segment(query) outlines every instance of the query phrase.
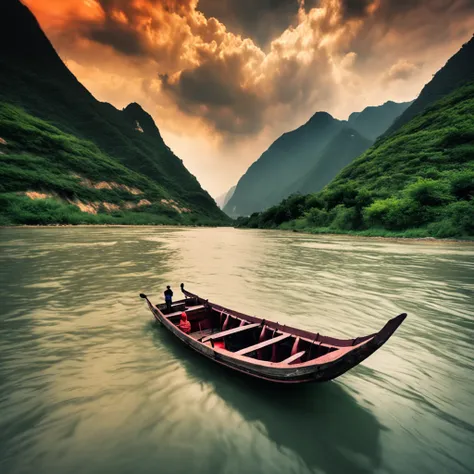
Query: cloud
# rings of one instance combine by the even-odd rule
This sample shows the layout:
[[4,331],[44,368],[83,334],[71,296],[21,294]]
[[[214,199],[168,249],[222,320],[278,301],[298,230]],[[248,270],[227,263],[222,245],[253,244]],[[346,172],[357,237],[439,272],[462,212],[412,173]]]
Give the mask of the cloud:
[[163,92],[173,96],[180,109],[188,113],[200,113],[217,130],[225,134],[258,134],[276,110],[287,114],[300,106],[329,105],[334,95],[334,71],[336,67],[333,52],[349,40],[356,26],[349,22],[338,26],[341,14],[337,2],[325,0],[320,8],[306,12],[302,7],[298,14],[298,26],[287,30],[271,43],[269,52],[265,53],[250,39],[244,39],[229,32],[216,19],[215,33],[209,36],[207,42],[193,45],[196,63],[174,75],[162,75]]
[[72,43],[79,37],[81,46],[96,44],[111,48],[113,54],[127,57],[146,68],[153,62],[156,72],[151,76],[160,79],[155,87],[155,95],[162,94],[164,100],[171,98],[178,109],[185,114],[198,117],[226,140],[231,142],[233,135],[256,135],[281,114],[288,115],[304,104],[304,115],[310,107],[329,107],[335,95],[334,73],[337,68],[337,50],[352,37],[357,25],[350,21],[342,23],[342,11],[337,0],[322,0],[319,8],[306,10],[302,4],[296,11],[296,26],[287,29],[269,44],[268,51],[264,52],[254,41],[229,31],[225,25],[215,18],[208,18],[200,11],[196,0],[170,0],[166,1],[136,0],[87,0],[97,15],[81,15],[77,12],[72,26],[62,31],[62,41]]
[[341,8],[343,15],[343,19],[355,18],[359,18],[367,16],[371,11],[377,8],[378,4],[377,0],[341,0]]
[[[220,0],[23,0],[34,12],[63,59],[67,61],[73,71],[98,98],[122,107],[129,102],[139,102],[153,115],[165,138],[171,136],[171,148],[178,148],[186,135],[185,153],[191,153],[190,137],[200,143],[206,142],[206,157],[213,148],[215,163],[236,160],[240,165],[232,164],[232,169],[245,169],[279,134],[299,126],[318,110],[324,110],[341,119],[356,110],[388,100],[412,100],[421,88],[474,31],[474,1],[464,0]],[[195,158],[182,156],[186,163]],[[226,186],[239,177],[234,175]]]
[[[439,23],[440,11],[451,12],[453,17],[459,17],[471,9],[469,0],[315,0],[311,1],[281,0],[270,1],[230,0],[215,2],[206,0],[146,0],[64,0],[62,8],[69,4],[68,15],[69,27],[61,30],[62,42],[69,44],[78,43],[90,45],[99,44],[141,65],[138,70],[154,71],[148,79],[141,74],[144,87],[152,80],[154,95],[159,102],[171,102],[182,113],[198,119],[228,142],[235,136],[254,135],[291,114],[295,117],[308,117],[317,110],[339,111],[347,91],[363,97],[361,86],[368,77],[372,84],[379,70],[382,83],[413,78],[419,71],[416,59],[406,54],[406,48],[418,53],[426,43],[425,25],[418,25],[421,16]],[[246,33],[255,30],[258,38],[261,25],[269,25],[271,17],[278,19],[277,35],[263,48],[252,39],[232,31],[219,19],[209,16],[213,11],[234,25],[237,31]],[[269,39],[269,29],[262,37],[264,42]],[[403,39],[410,41],[405,47]]]
[[214,17],[227,26],[228,31],[250,38],[257,44],[262,47],[266,46],[270,41],[287,29],[289,25],[293,23],[298,13],[299,7],[297,0],[241,0],[238,2],[234,0],[199,0],[198,9],[207,17]]
[[411,78],[420,71],[420,66],[403,59],[400,59],[399,61],[390,67],[385,76],[385,80],[389,82],[391,81],[400,80],[405,81]]

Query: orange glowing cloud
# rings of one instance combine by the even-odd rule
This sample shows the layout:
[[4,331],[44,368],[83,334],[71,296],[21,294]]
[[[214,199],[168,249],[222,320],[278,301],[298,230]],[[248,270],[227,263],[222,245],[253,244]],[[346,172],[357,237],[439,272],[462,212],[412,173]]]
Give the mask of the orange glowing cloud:
[[24,0],[25,5],[32,9],[43,28],[47,31],[51,29],[67,28],[70,24],[78,18],[88,21],[104,21],[105,15],[100,3],[96,0],[49,0],[45,1],[31,0]]

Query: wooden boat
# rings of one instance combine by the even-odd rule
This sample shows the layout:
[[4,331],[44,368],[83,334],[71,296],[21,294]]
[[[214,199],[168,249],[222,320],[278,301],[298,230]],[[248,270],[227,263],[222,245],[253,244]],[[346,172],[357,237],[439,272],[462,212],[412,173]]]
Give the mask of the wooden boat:
[[[183,342],[199,353],[226,367],[260,379],[281,383],[321,382],[333,379],[353,368],[373,353],[385,343],[405,319],[407,315],[403,313],[388,321],[380,331],[369,335],[352,339],[339,339],[284,325],[275,322],[246,315],[218,305],[185,290],[181,283],[185,299],[173,303],[170,312],[164,304],[153,305],[145,294],[139,294],[145,299],[156,320]],[[184,333],[178,326],[183,311],[185,311],[191,324],[191,330],[189,334]]]

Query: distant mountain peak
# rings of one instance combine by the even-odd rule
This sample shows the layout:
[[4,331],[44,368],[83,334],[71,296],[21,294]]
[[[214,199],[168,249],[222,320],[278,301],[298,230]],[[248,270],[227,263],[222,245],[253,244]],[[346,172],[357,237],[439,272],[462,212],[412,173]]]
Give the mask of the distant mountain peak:
[[399,103],[390,100],[379,106],[369,106],[365,108],[360,112],[355,112],[350,115],[348,121],[349,126],[370,140],[374,140],[388,129],[393,123],[411,104],[411,102]]
[[321,125],[330,123],[335,120],[333,116],[330,114],[326,112],[322,111],[318,111],[308,120],[307,124],[317,125]]
[[234,194],[223,210],[231,215],[247,215],[275,204],[293,192],[311,192],[319,189],[329,182],[341,169],[368,148],[380,133],[384,132],[397,116],[404,111],[409,104],[399,104],[388,100],[384,105],[367,108],[360,112],[352,114],[349,121],[340,121],[325,111],[318,111],[302,126],[279,137],[258,160],[253,163],[239,181]]
[[131,123],[132,127],[136,130],[146,134],[157,134],[161,139],[161,135],[158,128],[155,123],[151,115],[142,108],[140,104],[134,102],[131,103],[122,110],[123,113]]
[[132,102],[123,109],[125,111],[127,111],[135,113],[146,113],[146,112],[141,106],[141,105],[135,102]]

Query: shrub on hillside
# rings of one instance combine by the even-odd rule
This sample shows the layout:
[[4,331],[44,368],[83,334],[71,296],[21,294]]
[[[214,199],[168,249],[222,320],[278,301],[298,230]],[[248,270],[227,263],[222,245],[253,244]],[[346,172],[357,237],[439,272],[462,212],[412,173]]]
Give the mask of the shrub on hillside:
[[422,206],[440,206],[448,203],[454,199],[450,192],[450,187],[448,182],[440,180],[424,179],[419,179],[418,181],[410,185],[405,188],[405,194]]
[[346,230],[353,230],[358,228],[360,221],[360,217],[359,213],[355,207],[346,207],[342,204],[335,207],[330,213],[332,217],[330,227],[335,229]]
[[463,200],[469,200],[473,199],[474,195],[474,170],[464,170],[451,174],[450,179],[451,193],[457,198]]
[[311,227],[325,227],[329,225],[330,221],[330,217],[327,211],[319,209],[316,207],[312,207],[305,215],[307,222]]
[[419,225],[424,221],[423,214],[423,210],[416,201],[408,198],[398,198],[393,197],[382,200],[377,200],[369,206],[363,211],[363,219],[367,226],[384,227],[389,230],[402,230]]

